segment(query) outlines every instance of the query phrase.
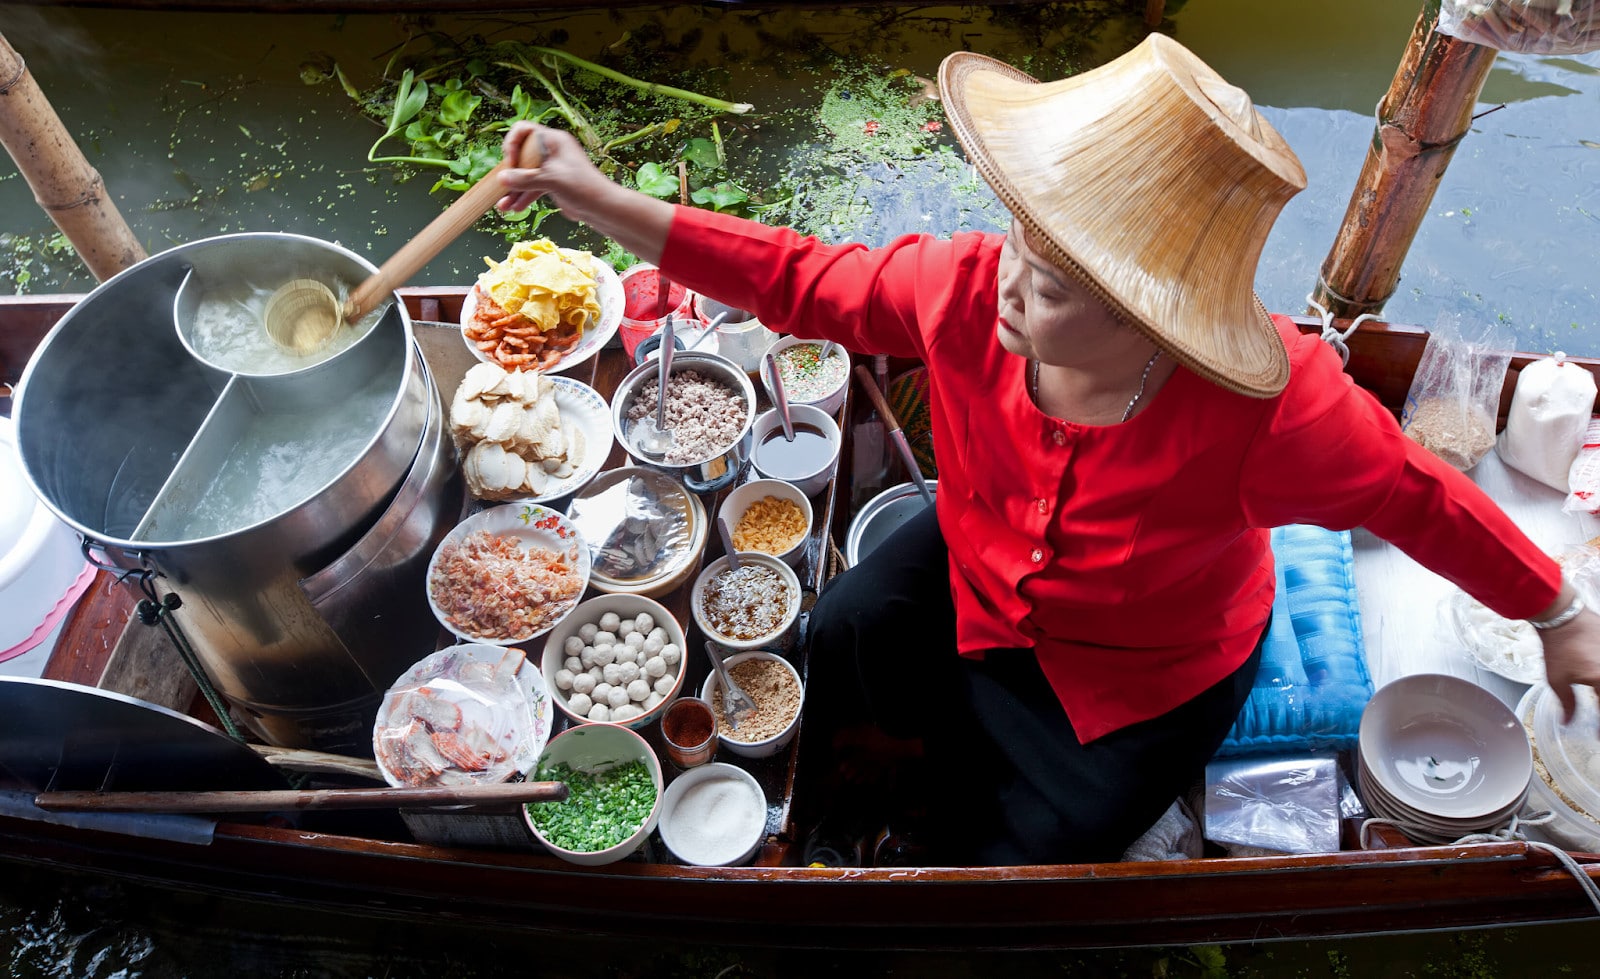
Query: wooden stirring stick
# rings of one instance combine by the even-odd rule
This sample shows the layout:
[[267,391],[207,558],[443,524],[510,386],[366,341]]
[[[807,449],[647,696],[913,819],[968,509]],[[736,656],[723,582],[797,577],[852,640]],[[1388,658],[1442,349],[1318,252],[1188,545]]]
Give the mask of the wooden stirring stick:
[[864,365],[857,364],[854,368],[854,372],[885,424],[890,438],[893,442],[927,505],[934,505],[934,496],[923,475],[902,429],[891,410],[885,397]]

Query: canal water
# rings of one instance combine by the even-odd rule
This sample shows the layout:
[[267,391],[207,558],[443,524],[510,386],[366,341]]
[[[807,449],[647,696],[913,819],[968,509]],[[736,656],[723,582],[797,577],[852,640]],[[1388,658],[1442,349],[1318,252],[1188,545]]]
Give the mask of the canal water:
[[[651,60],[700,91],[756,105],[752,114],[718,119],[727,176],[770,216],[828,236],[877,242],[905,232],[1000,226],[1003,215],[943,131],[918,124],[937,117],[915,80],[934,76],[941,55],[962,46],[1008,59],[1043,76],[1103,62],[1142,37],[1135,4],[1109,1],[984,9],[948,6],[841,13],[676,9],[418,18],[180,14],[0,4],[0,30],[18,50],[150,252],[205,236],[267,229],[336,240],[380,263],[454,198],[427,165],[368,162],[383,127],[341,86],[334,64],[358,96],[378,92],[397,66],[420,55],[508,39],[541,41],[592,60],[631,51],[630,71],[648,79]],[[851,974],[1207,976],[1540,976],[1585,971],[1600,928],[1575,924],[1338,941],[1090,953],[1017,952],[958,956],[741,950],[738,935],[685,935],[682,943],[520,936],[512,940],[371,918],[165,891],[8,866],[0,879],[0,968],[27,977],[599,975],[702,976]],[[1521,349],[1600,355],[1595,269],[1600,267],[1600,54],[1569,58],[1502,56],[1488,82],[1477,120],[1441,184],[1387,310],[1390,319],[1431,325],[1442,312],[1505,327]],[[1332,241],[1371,135],[1373,108],[1388,86],[1417,12],[1414,5],[1381,0],[1315,5],[1266,0],[1171,1],[1165,29],[1250,93],[1303,159],[1311,185],[1287,207],[1267,245],[1256,286],[1270,309],[1299,313]],[[22,293],[83,292],[95,284],[62,245],[8,159],[0,161],[0,289]],[[488,218],[428,266],[416,284],[464,284],[520,230]],[[600,249],[582,230],[550,217],[539,232]],[[622,169],[630,170],[665,143],[644,142]],[[399,137],[381,143],[377,157],[410,153]],[[704,138],[710,124],[686,117],[686,128]]]
[[[1143,35],[1135,3],[1090,2],[993,8],[931,7],[860,13],[710,10],[686,4],[671,10],[419,18],[138,13],[0,5],[0,28],[19,51],[149,251],[232,231],[289,230],[336,240],[380,263],[455,196],[432,188],[441,169],[367,161],[383,130],[328,73],[332,65],[363,96],[412,59],[437,65],[472,44],[535,40],[590,59],[622,56],[637,76],[692,77],[711,93],[754,104],[754,113],[719,120],[728,171],[771,208],[768,217],[833,237],[877,241],[905,232],[994,226],[1003,219],[986,187],[954,156],[950,135],[899,131],[922,116],[871,98],[875,81],[934,77],[941,56],[960,46],[1007,58],[1042,76],[1097,63],[1126,49]],[[1385,313],[1391,320],[1431,325],[1442,312],[1503,326],[1521,349],[1600,354],[1594,268],[1600,267],[1600,54],[1575,57],[1501,56],[1485,87],[1478,118],[1443,178]],[[1172,2],[1166,29],[1249,93],[1297,150],[1310,187],[1290,202],[1267,244],[1256,285],[1269,309],[1301,313],[1345,210],[1373,129],[1373,110],[1391,80],[1417,12],[1415,3],[1355,0],[1332,6],[1252,0]],[[9,160],[0,162],[0,288],[20,292],[85,291],[94,283],[59,241]],[[465,283],[505,246],[488,219],[425,269],[416,284]],[[582,233],[555,218],[543,231],[589,245]],[[409,155],[397,136],[378,146],[379,157]],[[605,116],[617,106],[590,104],[590,115]],[[704,120],[683,131],[710,136]],[[882,122],[871,136],[849,130]],[[839,83],[859,70],[861,86]]]

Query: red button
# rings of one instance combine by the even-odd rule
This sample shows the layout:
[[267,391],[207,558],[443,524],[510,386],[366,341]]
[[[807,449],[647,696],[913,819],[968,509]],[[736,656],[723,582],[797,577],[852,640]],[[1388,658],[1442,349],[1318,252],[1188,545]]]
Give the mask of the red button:
[[1047,501],[1042,498],[1036,499],[1036,508],[1040,514],[1045,514],[1048,508]]

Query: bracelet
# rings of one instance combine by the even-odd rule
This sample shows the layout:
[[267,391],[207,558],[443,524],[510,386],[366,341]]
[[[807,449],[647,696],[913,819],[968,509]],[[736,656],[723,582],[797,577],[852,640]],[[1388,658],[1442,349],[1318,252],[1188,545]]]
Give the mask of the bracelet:
[[1538,630],[1548,630],[1557,628],[1566,624],[1578,616],[1586,607],[1580,598],[1574,598],[1573,602],[1565,609],[1553,617],[1545,620],[1536,620],[1532,619],[1526,620]]

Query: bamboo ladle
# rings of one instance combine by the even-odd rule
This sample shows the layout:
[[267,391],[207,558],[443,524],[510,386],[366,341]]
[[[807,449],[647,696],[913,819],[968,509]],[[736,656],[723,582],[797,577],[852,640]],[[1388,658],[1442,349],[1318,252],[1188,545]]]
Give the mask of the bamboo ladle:
[[[351,292],[342,307],[331,288],[314,278],[292,279],[269,295],[262,318],[270,340],[288,353],[303,356],[316,352],[327,344],[342,325],[357,322],[412,277],[477,220],[505,193],[499,182],[499,174],[511,165],[504,159]],[[544,157],[541,142],[537,135],[523,141],[517,166],[530,169],[540,166]]]

